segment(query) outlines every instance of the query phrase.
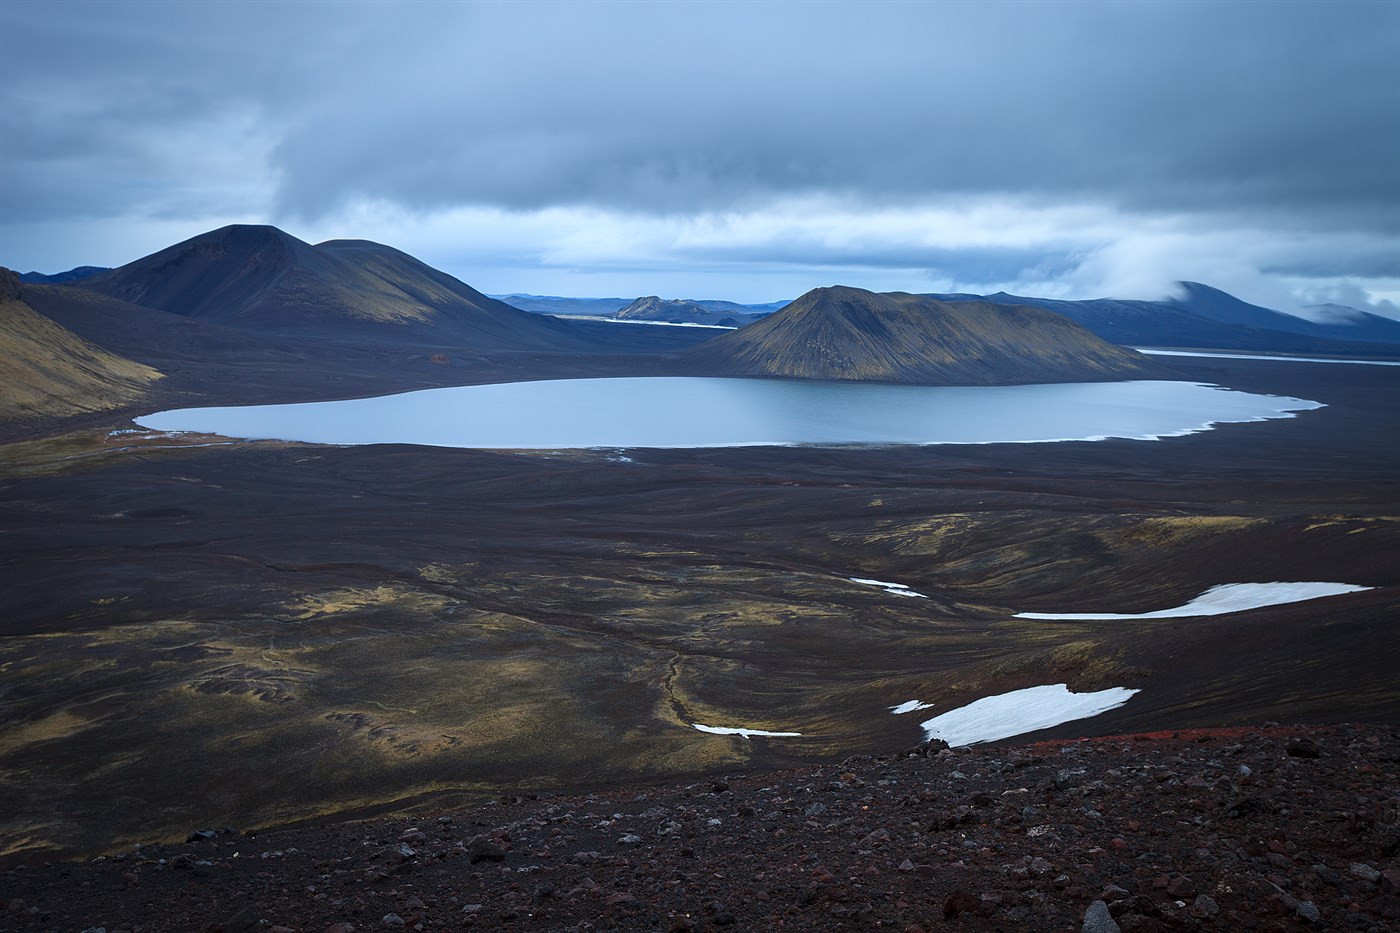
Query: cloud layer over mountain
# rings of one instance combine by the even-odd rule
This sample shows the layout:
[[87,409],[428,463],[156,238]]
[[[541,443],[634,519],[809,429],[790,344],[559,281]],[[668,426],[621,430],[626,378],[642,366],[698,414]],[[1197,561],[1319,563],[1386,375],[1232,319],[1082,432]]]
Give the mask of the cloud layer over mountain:
[[354,235],[394,243],[489,290],[780,298],[835,281],[885,289],[1030,291],[1151,297],[1177,278],[1205,280],[1269,304],[1400,299],[1400,6],[1380,3],[458,4],[8,3],[0,10],[0,262],[51,271],[82,263],[115,264],[227,221],[268,221],[307,239]]

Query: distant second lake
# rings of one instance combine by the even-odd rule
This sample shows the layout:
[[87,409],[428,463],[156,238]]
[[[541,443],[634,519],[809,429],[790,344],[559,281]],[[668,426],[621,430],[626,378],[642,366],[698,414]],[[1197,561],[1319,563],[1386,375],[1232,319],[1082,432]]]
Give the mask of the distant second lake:
[[144,428],[172,432],[200,432],[247,439],[276,439],[338,445],[403,444],[492,449],[681,448],[774,445],[896,445],[1026,443],[1117,438],[1150,440],[1205,431],[1215,424],[1293,417],[1292,413],[1324,407],[1316,401],[1248,393],[1188,382],[1148,381],[981,387],[938,387],[748,378],[641,377],[539,381],[432,389],[371,398],[297,404],[183,409],[160,412],[135,419]]

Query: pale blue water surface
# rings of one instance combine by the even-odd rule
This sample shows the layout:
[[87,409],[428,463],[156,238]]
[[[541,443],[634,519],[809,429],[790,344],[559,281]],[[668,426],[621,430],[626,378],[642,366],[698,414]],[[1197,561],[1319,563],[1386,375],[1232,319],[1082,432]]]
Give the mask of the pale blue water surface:
[[1206,430],[1213,424],[1293,417],[1292,412],[1325,407],[1311,400],[1253,394],[1188,382],[1149,381],[982,387],[935,387],[772,379],[677,377],[639,377],[543,381],[442,388],[364,399],[278,405],[184,409],[160,412],[135,419],[139,425],[153,430],[345,445],[396,443],[468,448],[549,449],[653,447],[680,448],[770,445],[864,445],[1024,443],[1115,438],[1151,440]]

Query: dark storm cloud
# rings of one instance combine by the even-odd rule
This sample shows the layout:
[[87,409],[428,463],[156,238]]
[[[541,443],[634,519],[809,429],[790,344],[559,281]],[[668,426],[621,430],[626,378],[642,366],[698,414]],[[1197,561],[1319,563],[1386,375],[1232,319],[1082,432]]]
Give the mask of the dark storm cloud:
[[1101,197],[1126,206],[1176,210],[1286,206],[1356,223],[1395,226],[1397,122],[1400,94],[1393,5],[1212,4],[788,6],[579,5],[547,8],[532,20],[503,17],[500,8],[464,12],[442,27],[422,60],[403,73],[370,65],[361,92],[333,100],[288,137],[281,151],[290,206],[312,212],[329,208],[350,189],[429,207],[445,198],[528,207],[567,202],[659,210],[710,209],[786,192],[833,191],[894,200],[966,192],[1003,191]]
[[1394,295],[1400,225],[1400,3],[251,3],[5,2],[0,4],[0,258],[47,267],[128,260],[180,236],[229,222],[275,222],[309,235],[378,237],[440,257],[483,257],[470,271],[512,277],[503,290],[526,288],[521,270],[675,269],[688,292],[700,273],[746,275],[782,267],[791,275],[741,289],[771,298],[799,287],[803,268],[900,289],[919,276],[948,286],[1029,289],[1052,283],[1093,294],[1143,295],[1181,277],[1249,288],[1270,300],[1304,281]]
[[207,133],[211,145],[248,147],[259,132],[276,136],[262,171],[276,174],[278,207],[312,217],[365,195],[423,208],[469,202],[525,208],[567,203],[659,211],[721,209],[781,194],[824,191],[889,201],[991,191],[1096,199],[1149,210],[1285,208],[1352,225],[1394,230],[1400,191],[1400,62],[1395,4],[759,4],[47,4],[5,5],[4,126],[6,179],[39,175],[38,185],[7,184],[7,210],[40,213],[62,189],[97,197],[102,205],[142,196],[143,162],[166,140],[178,148]]
[[1400,279],[1400,255],[1394,249],[1374,249],[1289,262],[1265,265],[1260,268],[1262,273],[1311,278],[1341,275],[1375,279]]

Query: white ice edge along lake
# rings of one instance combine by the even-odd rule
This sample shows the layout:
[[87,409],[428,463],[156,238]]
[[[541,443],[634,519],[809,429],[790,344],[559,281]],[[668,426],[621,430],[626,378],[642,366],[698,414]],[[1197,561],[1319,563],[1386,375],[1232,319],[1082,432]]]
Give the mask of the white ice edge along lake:
[[1143,613],[1082,612],[1078,613],[1046,613],[1024,612],[1015,614],[1017,618],[1040,620],[1122,620],[1176,618],[1219,615],[1259,608],[1305,601],[1367,590],[1371,587],[1329,582],[1272,582],[1258,583],[1224,584],[1212,587],[1193,600],[1181,606]]
[[524,382],[434,389],[362,399],[278,405],[179,409],[142,416],[135,423],[152,430],[342,445],[402,444],[489,449],[685,448],[748,446],[813,446],[1026,443],[1120,439],[1155,440],[1206,431],[1214,425],[1294,417],[1292,413],[1325,407],[1312,400],[1252,394],[1200,383],[1148,381],[978,387],[939,387],[776,379],[688,377],[635,377]]
[[1208,358],[1239,360],[1257,360],[1287,362],[1328,363],[1361,365],[1400,366],[1400,361],[1332,358],[1310,358],[1287,356],[1275,356],[1259,354],[1234,354],[1219,352],[1174,350],[1134,347],[1136,351],[1144,354],[1158,356]]

